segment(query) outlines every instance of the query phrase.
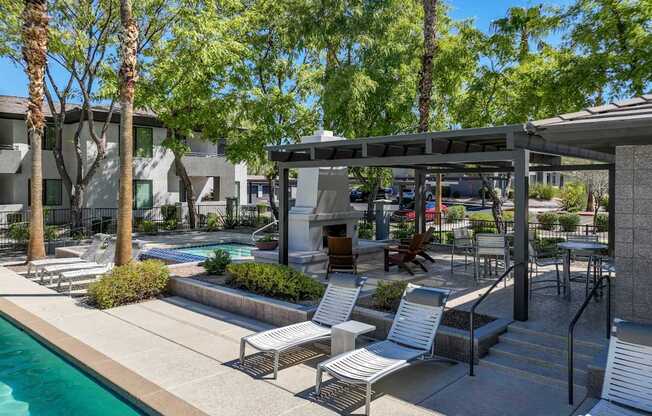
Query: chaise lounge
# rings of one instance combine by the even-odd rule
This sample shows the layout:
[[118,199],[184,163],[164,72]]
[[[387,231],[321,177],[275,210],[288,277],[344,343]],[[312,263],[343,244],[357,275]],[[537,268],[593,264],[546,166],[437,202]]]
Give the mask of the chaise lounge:
[[348,383],[362,385],[366,387],[365,415],[370,415],[371,385],[384,377],[396,372],[410,365],[414,362],[434,355],[434,339],[443,315],[445,305],[450,293],[449,290],[425,287],[409,284],[403,295],[386,340],[374,343],[366,347],[336,356],[318,365],[315,393],[319,395],[321,386],[323,372],[328,372],[331,376]]
[[295,347],[331,338],[331,327],[348,320],[359,295],[366,278],[347,274],[335,274],[331,279],[324,295],[312,320],[269,330],[246,336],[241,339],[240,352],[240,363],[245,364],[245,349],[247,344],[260,351],[272,353],[274,357],[274,378],[277,378],[280,353]]

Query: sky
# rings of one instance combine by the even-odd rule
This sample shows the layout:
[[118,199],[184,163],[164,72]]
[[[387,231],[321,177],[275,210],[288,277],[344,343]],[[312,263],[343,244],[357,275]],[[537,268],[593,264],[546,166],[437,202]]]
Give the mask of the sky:
[[[524,7],[533,6],[541,3],[543,1],[521,0],[448,0],[447,2],[451,9],[451,16],[457,20],[472,18],[474,19],[478,28],[484,31],[488,30],[491,22],[496,19],[504,16],[509,7],[519,6]],[[0,95],[8,95],[27,96],[27,79],[22,69],[16,67],[8,58],[0,58]],[[566,6],[572,1],[568,0],[552,0],[550,1],[545,1],[545,4],[556,6]]]

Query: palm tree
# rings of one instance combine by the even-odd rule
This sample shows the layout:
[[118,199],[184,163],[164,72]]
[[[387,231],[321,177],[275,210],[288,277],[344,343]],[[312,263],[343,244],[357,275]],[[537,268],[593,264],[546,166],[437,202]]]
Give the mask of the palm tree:
[[120,265],[126,264],[131,261],[132,251],[132,197],[133,133],[133,109],[135,86],[137,79],[137,60],[138,28],[132,13],[131,0],[120,0],[120,11],[122,28],[121,39],[121,65],[119,73],[120,91],[121,118],[120,175],[118,224],[115,264]]
[[542,39],[553,31],[554,31],[558,23],[558,17],[545,14],[542,5],[527,8],[519,7],[512,7],[508,9],[506,17],[493,21],[490,28],[495,32],[518,40],[518,61],[522,63],[529,54],[530,48],[530,42],[536,42],[540,48],[543,44]]
[[23,20],[22,34],[23,44],[22,54],[26,64],[26,71],[29,81],[29,99],[26,117],[27,134],[31,141],[31,154],[32,160],[30,197],[31,195],[31,206],[27,260],[29,261],[45,257],[43,208],[42,201],[42,141],[45,123],[45,117],[43,113],[44,81],[46,62],[48,27],[47,5],[46,0],[26,0],[22,16]]

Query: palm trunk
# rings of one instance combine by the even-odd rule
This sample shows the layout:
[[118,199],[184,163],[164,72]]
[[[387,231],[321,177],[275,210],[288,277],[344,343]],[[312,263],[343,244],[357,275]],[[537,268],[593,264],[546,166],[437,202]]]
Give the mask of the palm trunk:
[[419,132],[425,132],[429,130],[430,106],[433,82],[432,83],[433,69],[433,62],[437,47],[436,40],[436,11],[438,0],[423,0],[424,16],[424,50],[421,61],[421,66],[419,84],[419,100],[418,104],[419,112],[419,124],[418,128]]
[[122,27],[121,42],[121,57],[122,61],[119,75],[120,87],[121,119],[120,176],[118,226],[115,264],[124,265],[131,261],[132,253],[132,199],[133,137],[133,106],[135,86],[137,78],[137,55],[138,29],[131,10],[131,0],[120,0],[120,10]]
[[23,25],[22,30],[23,48],[22,52],[26,65],[26,71],[29,81],[29,100],[26,118],[27,133],[31,140],[31,156],[32,160],[31,173],[31,204],[27,261],[33,260],[45,257],[43,205],[42,206],[42,141],[45,124],[45,118],[42,110],[44,95],[44,80],[46,61],[48,29],[47,2],[43,0],[26,0],[23,12]]

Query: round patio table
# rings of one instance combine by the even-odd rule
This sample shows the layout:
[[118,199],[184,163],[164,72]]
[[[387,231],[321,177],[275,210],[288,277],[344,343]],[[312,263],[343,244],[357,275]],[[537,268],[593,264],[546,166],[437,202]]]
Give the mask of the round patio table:
[[565,253],[564,257],[563,272],[563,276],[565,287],[567,288],[566,293],[566,297],[569,301],[571,298],[570,273],[570,267],[572,251],[583,251],[594,252],[598,255],[608,249],[608,245],[602,243],[577,241],[568,241],[557,244],[559,248],[563,249]]

